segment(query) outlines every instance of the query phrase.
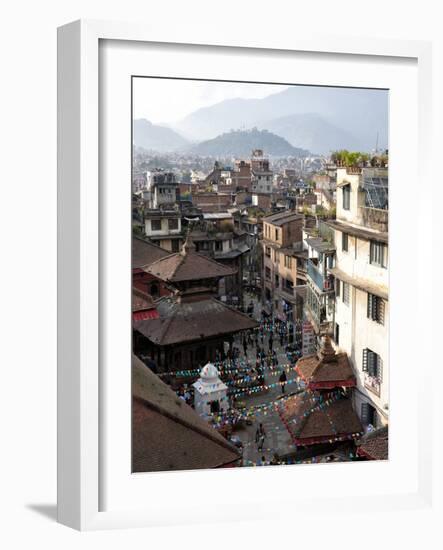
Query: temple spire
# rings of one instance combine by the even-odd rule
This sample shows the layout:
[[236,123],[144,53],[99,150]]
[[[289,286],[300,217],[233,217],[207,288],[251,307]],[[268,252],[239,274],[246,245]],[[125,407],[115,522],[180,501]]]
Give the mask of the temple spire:
[[191,236],[190,232],[187,233],[186,239],[182,247],[181,254],[185,256],[186,255],[190,252],[195,252],[196,248]]
[[318,353],[318,356],[321,362],[331,362],[336,360],[337,358],[336,352],[332,346],[330,336],[326,333],[322,338],[320,349]]

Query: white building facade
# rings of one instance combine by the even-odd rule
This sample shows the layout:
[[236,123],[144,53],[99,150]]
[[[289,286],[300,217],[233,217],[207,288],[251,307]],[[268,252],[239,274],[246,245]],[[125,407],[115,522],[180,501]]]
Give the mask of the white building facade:
[[389,260],[388,239],[388,170],[368,168],[348,170],[344,168],[337,171],[337,211],[336,220],[329,223],[335,233],[336,254],[335,267],[328,269],[335,279],[335,300],[334,339],[336,347],[348,354],[357,376],[357,386],[354,391],[354,407],[364,426],[378,428],[388,424],[389,412],[389,310],[388,275]]

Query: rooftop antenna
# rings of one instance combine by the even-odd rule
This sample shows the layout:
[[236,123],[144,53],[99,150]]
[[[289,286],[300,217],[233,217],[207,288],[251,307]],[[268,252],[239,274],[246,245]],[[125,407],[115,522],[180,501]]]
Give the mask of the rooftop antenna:
[[379,132],[377,131],[376,141],[375,154],[378,154],[378,146],[379,136]]

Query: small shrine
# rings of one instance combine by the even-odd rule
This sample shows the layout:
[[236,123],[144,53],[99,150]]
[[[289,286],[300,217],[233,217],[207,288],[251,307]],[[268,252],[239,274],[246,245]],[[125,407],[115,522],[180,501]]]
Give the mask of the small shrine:
[[194,407],[196,412],[201,416],[205,418],[209,418],[213,415],[220,415],[226,413],[229,407],[229,403],[227,393],[228,388],[220,379],[218,369],[211,363],[207,363],[201,370],[199,379],[193,384],[194,390]]
[[364,432],[359,419],[353,408],[349,389],[356,386],[356,378],[346,353],[338,353],[333,349],[329,336],[325,335],[322,339],[322,344],[319,352],[299,359],[295,369],[300,378],[304,382],[306,390],[290,397],[283,402],[279,410],[279,414],[289,433],[294,444],[303,447],[321,444],[333,444],[344,441],[355,441]]

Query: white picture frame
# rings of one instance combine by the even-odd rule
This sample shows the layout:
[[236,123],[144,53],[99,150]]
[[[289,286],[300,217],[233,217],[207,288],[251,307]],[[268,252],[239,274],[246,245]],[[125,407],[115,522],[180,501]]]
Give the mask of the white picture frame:
[[[231,513],[223,513],[222,508],[229,502],[226,498],[215,516],[203,501],[183,508],[171,506],[171,513],[166,514],[168,493],[172,488],[165,475],[176,482],[183,476],[214,476],[214,472],[158,474],[142,479],[132,475],[131,486],[148,483],[152,487],[149,500],[143,508],[129,499],[130,492],[123,491],[120,505],[104,506],[101,485],[114,482],[112,466],[103,467],[103,454],[108,448],[102,424],[107,410],[103,404],[112,394],[112,387],[106,395],[102,387],[104,362],[100,347],[104,303],[109,295],[108,282],[102,286],[103,265],[111,265],[120,249],[118,243],[113,256],[106,256],[102,240],[109,208],[116,208],[116,199],[104,201],[100,185],[99,162],[101,151],[99,117],[101,109],[99,91],[101,53],[99,45],[105,41],[124,42],[129,49],[137,44],[194,45],[209,55],[212,47],[228,48],[234,64],[237,52],[271,52],[282,57],[289,52],[301,52],[315,56],[345,56],[354,60],[389,59],[393,67],[404,60],[411,60],[416,66],[418,87],[417,124],[411,123],[418,133],[418,146],[408,152],[415,156],[410,165],[417,166],[419,181],[426,181],[429,176],[428,150],[431,121],[430,102],[431,46],[425,42],[378,40],[343,37],[306,36],[271,38],[227,35],[220,29],[190,34],[185,26],[167,31],[162,27],[99,21],[78,21],[60,28],[58,35],[58,277],[58,522],[82,530],[181,523],[197,521],[228,520]],[[355,508],[385,510],[429,507],[431,502],[431,437],[430,428],[431,402],[422,380],[416,383],[416,406],[409,425],[417,428],[413,447],[418,454],[409,465],[415,472],[408,482],[406,491],[387,492],[346,490],[331,495],[332,487],[340,487],[350,465],[319,466],[315,476],[327,484],[327,478],[336,478],[326,491],[317,485],[310,498],[279,494],[273,496],[306,512],[327,513],[332,505],[344,513]],[[218,482],[223,486],[227,475],[242,476],[242,483],[258,483],[262,486],[284,487],[286,481],[291,467],[238,470],[234,472],[217,472]],[[272,500],[268,489],[255,492],[251,490],[248,494],[236,496],[236,505],[245,510],[243,519],[259,519]],[[410,298],[418,320],[410,325],[420,338],[418,317],[426,314],[431,291],[429,287],[419,304],[417,297]],[[410,275],[420,276],[420,263],[432,244],[425,244],[417,253],[417,264]],[[418,219],[411,224],[419,230],[424,214],[416,200]],[[414,353],[401,356],[411,370]],[[255,503],[253,512],[245,509],[252,499]],[[404,435],[403,431],[392,443],[397,446]],[[394,337],[398,337],[400,329],[390,326]],[[129,407],[129,393],[126,402],[118,403],[118,407]],[[124,285],[124,278],[112,283]],[[402,216],[394,214],[394,220],[400,221]],[[161,494],[163,482],[167,489]],[[313,477],[306,469],[306,477]]]

